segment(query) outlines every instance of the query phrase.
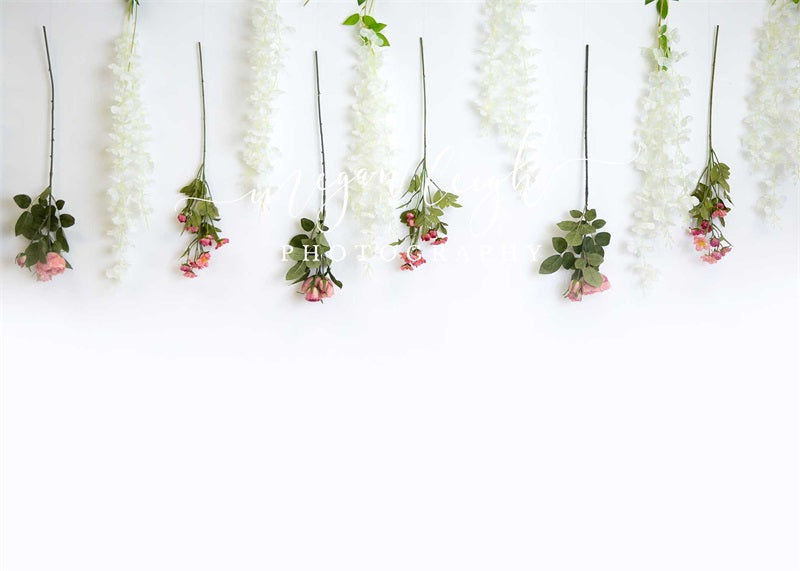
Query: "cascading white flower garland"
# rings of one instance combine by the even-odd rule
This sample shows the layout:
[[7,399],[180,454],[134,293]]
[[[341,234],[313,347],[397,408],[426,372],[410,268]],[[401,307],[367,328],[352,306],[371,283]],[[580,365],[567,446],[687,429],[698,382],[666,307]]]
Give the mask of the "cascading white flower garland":
[[252,43],[249,51],[252,82],[250,94],[248,98],[248,128],[244,140],[242,159],[246,168],[245,183],[247,190],[255,193],[254,200],[265,207],[274,195],[276,189],[270,184],[269,175],[274,165],[274,158],[279,153],[272,140],[277,97],[281,94],[279,87],[279,77],[283,67],[283,57],[285,50],[284,35],[289,29],[283,23],[278,11],[278,0],[255,0],[252,10],[251,22],[252,28]]
[[800,159],[797,154],[800,147],[800,7],[792,0],[774,0],[769,7],[758,37],[757,51],[753,64],[753,90],[749,99],[749,114],[745,119],[744,152],[754,170],[761,175],[761,196],[758,202],[758,207],[770,223],[776,226],[780,223],[780,213],[785,197],[780,194],[779,186],[788,179],[800,183]]
[[138,6],[131,1],[131,9],[123,31],[115,42],[115,62],[109,66],[115,78],[112,105],[110,109],[112,117],[112,127],[109,136],[111,143],[107,149],[111,157],[111,184],[107,191],[110,203],[109,210],[113,227],[107,234],[113,239],[114,264],[105,272],[110,279],[121,280],[129,266],[126,256],[132,244],[131,236],[140,222],[145,221],[151,210],[148,200],[148,188],[151,182],[153,162],[148,149],[149,127],[142,95],[142,78],[138,36],[136,30]]
[[[484,18],[481,75],[477,105],[485,134],[494,133],[514,153],[518,168],[517,180],[530,184],[536,176],[535,157],[535,133],[532,128],[535,112],[535,57],[538,51],[530,47],[528,39],[531,35],[527,17],[534,8],[530,0],[487,0],[483,9]],[[517,184],[518,190],[523,190],[528,185]]]
[[[391,136],[393,105],[389,97],[389,85],[383,73],[385,47],[381,47],[377,41],[362,41],[356,48],[356,81],[354,87],[355,100],[351,108],[352,130],[347,165],[349,182],[348,197],[348,208],[360,230],[362,238],[363,261],[367,262],[388,242],[387,233],[394,218],[397,197],[394,187],[393,159],[395,152]],[[362,28],[361,36],[368,34],[370,30]]]
[[[685,55],[659,44],[646,50],[646,56],[651,67],[645,94],[641,104],[641,115],[636,133],[639,151],[633,165],[641,172],[642,182],[635,195],[634,223],[631,229],[634,238],[628,243],[628,250],[636,256],[634,267],[642,287],[647,290],[658,278],[658,270],[648,261],[660,239],[672,245],[674,228],[687,222],[687,212],[691,208],[690,181],[687,170],[688,158],[681,146],[690,139],[689,118],[683,111],[683,102],[689,94],[686,80],[674,67]],[[676,46],[679,40],[677,31],[673,28],[667,29],[665,25],[662,29],[669,46]]]

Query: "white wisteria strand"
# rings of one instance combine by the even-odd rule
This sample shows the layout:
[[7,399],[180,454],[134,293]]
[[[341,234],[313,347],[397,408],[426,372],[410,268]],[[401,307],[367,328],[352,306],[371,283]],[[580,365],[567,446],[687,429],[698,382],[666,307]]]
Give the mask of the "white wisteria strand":
[[275,194],[275,187],[270,183],[269,176],[274,166],[275,157],[280,153],[272,141],[276,111],[276,101],[281,92],[279,88],[279,80],[283,65],[283,56],[285,52],[284,35],[290,30],[284,24],[278,12],[278,0],[255,0],[251,14],[252,37],[249,53],[251,78],[251,91],[248,97],[247,130],[244,139],[244,147],[242,159],[246,168],[245,177],[245,185],[248,191],[254,193],[256,201],[266,207]]
[[649,259],[660,243],[671,246],[675,227],[688,227],[688,212],[692,206],[690,177],[687,171],[689,160],[682,147],[690,138],[689,118],[683,111],[683,102],[689,95],[686,79],[676,69],[674,65],[685,56],[674,49],[679,41],[678,32],[672,27],[666,33],[671,49],[667,56],[658,44],[644,51],[650,68],[646,90],[641,102],[640,115],[636,132],[638,152],[633,164],[641,174],[641,181],[635,194],[634,221],[631,229],[633,236],[628,245],[628,250],[636,256],[634,267],[642,287],[647,290],[658,279],[658,271]]
[[142,95],[142,77],[138,37],[136,33],[135,11],[127,20],[124,30],[115,42],[115,62],[109,66],[114,76],[113,103],[110,109],[112,121],[108,151],[111,157],[111,184],[107,190],[112,227],[108,234],[113,240],[113,264],[106,272],[107,277],[116,280],[122,279],[129,266],[127,255],[133,243],[132,236],[142,222],[146,221],[151,210],[148,198],[148,189],[151,182],[153,163],[148,147],[150,130]]
[[767,9],[767,14],[758,35],[757,52],[752,65],[753,89],[748,101],[749,113],[745,119],[744,152],[752,167],[761,177],[761,195],[757,206],[770,223],[776,226],[781,222],[780,214],[785,198],[780,192],[780,185],[788,181],[800,182],[800,85],[800,7],[791,0],[775,0]]
[[391,227],[397,198],[393,183],[394,179],[393,160],[395,153],[391,134],[393,110],[393,105],[389,97],[389,85],[383,74],[384,52],[386,48],[378,47],[375,42],[360,42],[357,47],[356,78],[354,87],[355,101],[351,107],[352,130],[346,167],[348,172],[349,184],[347,206],[360,231],[364,262],[376,255],[380,248],[388,242],[387,230]]
[[517,169],[517,181],[524,181],[528,184],[517,184],[518,190],[523,190],[536,178],[535,143],[537,134],[533,128],[536,108],[535,93],[535,57],[538,51],[530,47],[528,39],[532,36],[527,16],[534,10],[530,0],[487,0],[483,8],[484,24],[481,52],[480,83],[477,105],[485,134],[495,134],[509,150],[514,153]]

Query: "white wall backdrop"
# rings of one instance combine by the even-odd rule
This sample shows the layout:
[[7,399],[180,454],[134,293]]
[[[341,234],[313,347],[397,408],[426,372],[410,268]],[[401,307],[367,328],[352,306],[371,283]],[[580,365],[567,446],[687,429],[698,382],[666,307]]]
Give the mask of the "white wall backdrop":
[[[376,265],[370,280],[352,254],[337,267],[345,288],[323,306],[305,303],[283,280],[281,246],[295,233],[301,201],[313,198],[318,163],[311,52],[319,48],[330,168],[335,176],[346,160],[353,38],[340,24],[356,2],[291,0],[280,6],[291,33],[276,136],[282,150],[274,180],[304,173],[296,202],[284,190],[265,214],[242,199],[240,153],[247,82],[248,2],[143,0],[139,23],[155,157],[154,216],[140,234],[129,280],[116,286],[102,275],[110,260],[106,196],[112,41],[123,23],[122,1],[2,1],[2,274],[4,421],[4,566],[8,571],[99,570],[439,571],[443,570],[788,571],[796,568],[796,411],[798,275],[797,189],[789,186],[784,228],[770,231],[756,213],[757,183],[740,151],[754,35],[767,2],[682,1],[672,9],[687,57],[680,65],[691,81],[690,113],[694,118],[690,155],[702,165],[713,24],[721,24],[714,148],[732,168],[731,255],[714,267],[700,263],[687,237],[656,259],[664,277],[650,296],[640,294],[625,246],[638,176],[629,163],[635,152],[633,133],[656,10],[640,1],[540,1],[531,22],[539,59],[540,112],[553,127],[539,141],[548,184],[528,206],[501,179],[511,172],[508,157],[492,139],[481,138],[475,108],[480,1],[378,1],[378,13],[393,43],[387,62],[396,108],[398,168],[409,169],[419,153],[418,35],[426,36],[432,154],[450,149],[435,174],[465,205],[450,216],[451,238],[442,256],[412,275],[400,274],[397,262]],[[528,247],[548,246],[554,223],[581,201],[580,134],[583,45],[592,45],[591,102],[592,203],[608,221],[613,240],[604,268],[614,287],[577,305],[560,298],[566,276],[538,276]],[[36,193],[46,186],[49,95],[40,26],[48,25],[57,87],[55,191],[78,221],[69,233],[73,271],[42,285],[12,263],[23,242],[13,237],[14,193]],[[196,281],[182,278],[175,262],[183,247],[172,207],[198,166],[200,125],[195,43],[204,43],[209,121],[208,174],[230,243]],[[329,238],[350,248],[357,234],[345,221]]]

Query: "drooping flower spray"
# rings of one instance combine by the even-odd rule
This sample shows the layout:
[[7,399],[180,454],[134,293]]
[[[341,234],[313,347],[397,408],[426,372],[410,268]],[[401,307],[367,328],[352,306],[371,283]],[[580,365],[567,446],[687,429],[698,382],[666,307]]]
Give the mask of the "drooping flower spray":
[[321,108],[321,95],[319,73],[318,53],[314,51],[315,80],[321,163],[321,205],[316,221],[303,217],[300,222],[303,233],[296,235],[290,240],[288,248],[288,258],[295,262],[286,275],[286,280],[294,284],[303,282],[298,293],[303,294],[306,301],[313,302],[320,302],[333,296],[335,292],[335,287],[342,288],[342,283],[332,274],[332,261],[328,254],[331,248],[325,234],[329,229],[325,224],[327,211],[327,176]]
[[110,185],[107,190],[112,227],[107,233],[112,239],[113,263],[106,273],[110,279],[121,280],[129,267],[126,255],[135,242],[133,235],[141,223],[145,223],[151,210],[148,200],[148,189],[151,182],[153,163],[148,147],[149,137],[149,127],[142,92],[142,75],[137,30],[139,10],[139,0],[126,0],[127,14],[123,30],[115,43],[115,61],[109,66],[114,76],[113,102],[110,109],[112,122],[109,135],[110,143],[107,150],[111,157]]
[[584,171],[585,185],[583,210],[570,210],[571,219],[560,222],[556,225],[567,234],[563,237],[552,237],[553,247],[557,253],[544,260],[539,269],[539,274],[552,274],[562,268],[572,272],[570,283],[563,296],[573,301],[581,301],[583,296],[608,290],[611,286],[608,278],[598,270],[604,259],[604,247],[610,245],[611,235],[607,232],[597,232],[607,224],[604,220],[597,218],[596,209],[588,209],[589,191],[588,126],[588,93],[589,45],[585,51],[585,63],[583,101],[583,125]]
[[752,66],[753,88],[748,100],[749,112],[745,119],[744,154],[760,178],[760,196],[757,207],[773,226],[778,226],[781,220],[781,211],[786,197],[781,192],[781,185],[794,182],[795,186],[800,185],[800,81],[800,0],[772,0],[768,4],[764,22],[758,33],[757,49]]
[[445,191],[429,176],[427,158],[427,94],[423,38],[419,38],[420,50],[423,103],[423,155],[415,170],[408,187],[403,196],[407,200],[399,207],[401,211],[400,220],[406,229],[406,234],[391,245],[395,246],[402,245],[408,240],[407,250],[400,254],[402,261],[401,270],[412,271],[426,262],[420,247],[421,241],[436,245],[441,245],[447,242],[447,224],[441,219],[446,208],[460,208],[457,195]]
[[728,165],[720,162],[713,148],[712,136],[714,83],[715,75],[719,27],[715,27],[709,100],[707,149],[706,165],[692,195],[698,203],[689,211],[693,222],[689,232],[693,237],[695,249],[700,252],[702,261],[713,264],[722,259],[731,249],[731,243],[722,235],[721,227],[725,227],[726,223],[725,219],[731,208],[730,188],[728,182],[730,171]]
[[352,129],[346,165],[349,181],[347,207],[359,230],[364,262],[369,270],[369,260],[374,257],[385,243],[392,216],[395,201],[393,159],[395,154],[392,130],[393,103],[390,98],[389,84],[384,75],[384,60],[389,43],[385,33],[386,25],[375,19],[375,0],[358,0],[359,11],[349,16],[343,23],[354,28],[357,32],[354,96],[355,100],[351,108]]
[[47,281],[73,267],[62,256],[62,252],[69,252],[69,245],[63,229],[70,227],[76,222],[72,216],[63,212],[65,201],[53,196],[55,129],[55,86],[46,27],[43,30],[51,92],[50,113],[50,153],[48,186],[35,199],[25,194],[14,195],[13,200],[23,211],[17,220],[15,226],[15,236],[21,235],[30,242],[25,250],[17,255],[15,260],[18,265],[34,272],[38,281]]
[[220,236],[221,229],[215,225],[220,219],[220,214],[214,203],[206,176],[206,106],[202,46],[198,42],[198,51],[200,75],[202,122],[202,161],[195,177],[190,183],[181,189],[180,193],[186,196],[185,205],[178,215],[178,221],[182,226],[181,234],[186,233],[190,234],[190,242],[183,254],[180,269],[185,277],[194,278],[198,277],[197,271],[208,267],[211,257],[211,249],[218,249],[228,243],[228,239]]
[[537,51],[530,46],[531,31],[528,18],[535,8],[530,0],[486,0],[483,7],[483,36],[481,49],[480,84],[477,103],[484,133],[495,135],[508,150],[515,165],[513,183],[517,191],[524,193],[533,183],[537,175],[536,156],[536,133],[534,127],[534,116],[536,107],[535,74],[536,68],[535,59]]
[[248,108],[247,115],[248,128],[244,140],[242,159],[246,168],[245,177],[245,186],[248,192],[254,193],[253,200],[262,206],[267,206],[276,191],[269,179],[278,150],[273,141],[274,124],[280,90],[279,81],[283,66],[283,56],[285,52],[284,34],[287,30],[278,11],[279,0],[254,0],[251,18],[252,39],[249,53],[250,61],[251,91],[247,101]]
[[[668,24],[669,0],[656,0],[658,20],[653,46],[644,51],[649,67],[648,82],[640,109],[640,115],[636,134],[639,151],[633,164],[642,176],[635,195],[634,219],[631,231],[633,235],[627,246],[629,251],[635,256],[634,268],[642,288],[649,289],[658,278],[658,271],[652,262],[652,256],[662,243],[670,247],[673,243],[673,234],[676,227],[684,228],[686,212],[691,207],[690,182],[687,176],[688,158],[683,149],[690,136],[689,118],[683,111],[685,99],[689,96],[686,79],[679,73],[677,65],[685,55],[675,49],[679,39],[677,29]],[[655,0],[645,0],[646,5]]]

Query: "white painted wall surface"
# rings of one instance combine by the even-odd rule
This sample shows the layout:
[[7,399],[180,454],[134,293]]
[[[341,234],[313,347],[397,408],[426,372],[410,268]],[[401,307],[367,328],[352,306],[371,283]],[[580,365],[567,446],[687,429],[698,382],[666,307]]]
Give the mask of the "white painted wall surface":
[[[721,24],[715,133],[717,154],[731,166],[735,208],[728,221],[734,252],[714,268],[700,263],[687,237],[656,259],[664,277],[650,296],[640,294],[625,246],[639,176],[628,163],[635,152],[633,133],[646,67],[640,49],[651,41],[654,10],[638,1],[541,2],[531,21],[539,59],[540,110],[553,124],[541,141],[542,159],[552,178],[535,205],[526,207],[507,185],[494,192],[490,181],[509,174],[509,162],[497,143],[481,137],[471,101],[476,93],[479,1],[377,2],[393,44],[387,63],[397,105],[397,168],[408,169],[419,155],[418,35],[426,36],[432,153],[451,148],[436,177],[461,196],[464,207],[450,216],[451,238],[444,257],[412,275],[400,274],[396,262],[379,265],[368,280],[352,255],[337,268],[346,288],[323,306],[307,304],[282,280],[281,246],[295,233],[299,202],[313,196],[318,165],[311,52],[320,50],[330,169],[339,172],[347,150],[353,37],[339,25],[356,2],[286,1],[280,11],[295,32],[291,35],[276,135],[283,152],[274,179],[281,182],[300,169],[304,178],[293,212],[286,191],[264,215],[241,197],[239,159],[247,81],[248,3],[239,1],[144,1],[139,22],[155,155],[154,216],[139,236],[132,273],[120,287],[102,277],[110,259],[105,234],[111,45],[123,22],[119,1],[2,1],[2,290],[4,417],[4,568],[10,571],[107,570],[444,571],[796,570],[798,190],[789,186],[784,228],[770,231],[756,213],[757,181],[740,153],[754,35],[766,3],[683,1],[672,10],[688,56],[680,65],[691,81],[690,114],[695,118],[690,151],[696,169],[702,164],[713,24]],[[592,198],[614,237],[604,267],[613,289],[576,305],[560,298],[566,276],[538,276],[527,247],[548,246],[553,224],[581,201],[580,136],[583,45],[592,45],[591,106]],[[41,285],[12,263],[23,242],[13,237],[14,193],[36,193],[47,184],[48,95],[40,25],[49,26],[58,93],[55,191],[78,221],[70,231],[72,272]],[[209,121],[209,176],[231,242],[196,281],[182,279],[175,262],[184,245],[171,209],[198,166],[200,126],[195,41],[204,43]],[[357,234],[345,221],[329,238],[350,248]]]

